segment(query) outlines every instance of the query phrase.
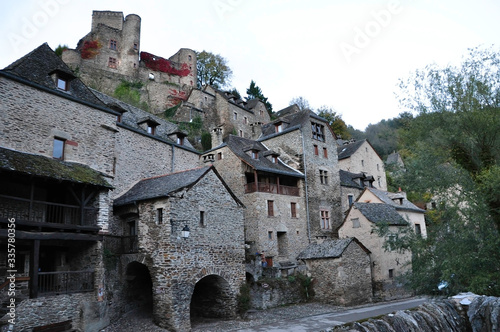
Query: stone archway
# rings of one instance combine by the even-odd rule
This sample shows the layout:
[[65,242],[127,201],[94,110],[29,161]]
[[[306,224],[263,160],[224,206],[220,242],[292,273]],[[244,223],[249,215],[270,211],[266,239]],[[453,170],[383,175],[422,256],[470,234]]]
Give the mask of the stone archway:
[[134,261],[128,264],[126,268],[125,281],[124,286],[125,298],[127,305],[127,311],[134,309],[140,309],[152,314],[153,306],[153,295],[152,288],[153,284],[149,270],[147,266],[138,262]]
[[208,275],[197,282],[195,286],[191,299],[190,308],[191,321],[201,320],[203,318],[230,318],[234,316],[234,296],[232,296],[229,283],[223,278],[217,275]]

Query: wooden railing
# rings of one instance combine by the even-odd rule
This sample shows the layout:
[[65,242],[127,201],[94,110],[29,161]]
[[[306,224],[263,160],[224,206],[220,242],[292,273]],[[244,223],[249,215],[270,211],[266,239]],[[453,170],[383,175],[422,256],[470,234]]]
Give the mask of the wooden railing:
[[27,221],[45,223],[55,223],[71,225],[88,226],[95,226],[97,222],[98,209],[91,207],[87,207],[83,208],[80,206],[57,203],[33,200],[3,195],[0,195],[0,218],[14,218],[20,221]]
[[69,271],[47,272],[38,272],[38,295],[62,294],[84,292],[94,291],[94,271]]
[[281,185],[273,184],[258,182],[256,186],[255,182],[253,183],[247,183],[245,186],[245,193],[262,192],[294,196],[299,196],[299,187],[294,187]]

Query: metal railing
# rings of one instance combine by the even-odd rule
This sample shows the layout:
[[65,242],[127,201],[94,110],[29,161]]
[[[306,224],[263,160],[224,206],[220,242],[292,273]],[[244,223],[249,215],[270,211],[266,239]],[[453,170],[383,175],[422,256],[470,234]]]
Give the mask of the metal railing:
[[55,223],[71,225],[88,226],[95,226],[97,223],[98,208],[86,207],[82,209],[80,206],[49,202],[33,200],[9,196],[4,195],[0,195],[0,217],[7,218],[14,218],[17,220],[46,223]]
[[273,184],[258,182],[256,186],[255,182],[253,183],[249,183],[245,184],[245,193],[262,192],[294,196],[299,196],[299,187],[294,187],[281,185]]
[[89,292],[94,290],[94,272],[86,270],[87,271],[69,271],[47,272],[38,272],[38,294],[42,295],[55,294],[62,294],[84,292]]

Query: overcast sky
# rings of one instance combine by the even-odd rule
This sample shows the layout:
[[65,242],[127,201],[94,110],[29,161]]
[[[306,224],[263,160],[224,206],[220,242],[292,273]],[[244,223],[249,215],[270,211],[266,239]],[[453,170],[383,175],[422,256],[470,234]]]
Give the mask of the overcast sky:
[[345,122],[357,129],[364,130],[368,124],[395,117],[402,112],[394,96],[399,78],[406,78],[410,72],[434,62],[442,65],[459,61],[468,48],[497,44],[500,28],[500,0],[457,1],[447,0],[332,0],[328,1],[310,0],[206,0],[174,1],[124,0],[120,1],[100,0],[20,0],[2,2],[0,14],[1,39],[0,68],[3,68],[46,41],[54,50],[60,43],[74,48],[79,40],[90,31],[92,10],[122,11],[124,15],[137,14],[142,18],[141,37],[141,50],[167,58],[182,48],[211,51],[226,58],[233,73],[231,84],[244,96],[252,78],[257,83],[276,111],[288,106],[291,99],[300,96],[308,100],[312,107],[329,106],[342,115]]

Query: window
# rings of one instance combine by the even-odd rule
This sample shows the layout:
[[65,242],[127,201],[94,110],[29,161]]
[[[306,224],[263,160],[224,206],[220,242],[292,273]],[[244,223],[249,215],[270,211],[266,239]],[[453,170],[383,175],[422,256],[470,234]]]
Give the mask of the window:
[[64,91],[67,91],[69,86],[69,82],[68,81],[58,77],[57,80],[57,88]]
[[353,204],[354,200],[354,199],[353,195],[348,195],[348,199],[349,205],[350,206]]
[[117,44],[116,40],[112,40],[112,38],[110,41],[109,48],[113,50],[116,50],[117,48]]
[[248,124],[248,118],[246,117],[244,117],[244,124]]
[[290,204],[291,212],[291,216],[292,218],[296,218],[297,217],[296,210],[296,204],[295,202],[291,202]]
[[275,125],[275,132],[278,133],[282,132],[283,128],[283,123],[281,122],[277,123]]
[[200,213],[199,222],[200,226],[204,227],[205,225],[205,211],[200,211]]
[[122,114],[118,114],[120,115],[117,115],[116,120],[116,122],[120,123],[122,120]]
[[258,159],[258,151],[256,150],[252,150],[251,153],[252,158],[254,159]]
[[61,160],[64,160],[64,154],[65,144],[65,140],[60,138],[55,137],[53,143],[53,158]]
[[109,56],[108,63],[108,67],[117,69],[117,62],[116,58],[110,57]]
[[182,145],[184,145],[184,137],[180,136],[178,136],[177,139],[177,144]]
[[239,130],[239,136],[242,137],[243,137],[243,131],[241,130]]
[[278,163],[278,158],[277,157],[273,155],[271,158],[272,158],[272,162],[276,164]]
[[259,112],[261,117],[262,115],[263,117],[263,110],[260,110]]
[[320,209],[320,213],[321,229],[330,229],[330,223],[329,210],[324,209]]
[[415,231],[417,235],[417,236],[421,236],[421,225],[419,224],[415,224]]
[[360,224],[359,218],[353,218],[351,219],[352,223],[352,227],[355,228],[359,228],[361,227]]
[[314,153],[315,155],[319,155],[318,145],[314,145]]
[[237,120],[238,116],[238,115],[235,111],[233,116],[234,120]]
[[222,152],[218,152],[217,155],[217,160],[222,160]]
[[327,148],[324,147],[323,150],[323,154],[324,158],[328,158]]
[[163,208],[158,208],[156,211],[156,216],[157,224],[159,225],[163,224]]
[[274,216],[274,201],[270,200],[267,201],[268,211],[268,216]]
[[389,274],[389,278],[391,278],[391,280],[394,276],[394,269],[389,269],[388,274]]
[[133,49],[136,50],[138,50],[138,44],[136,43],[133,44]]
[[271,240],[273,239],[273,232],[272,231],[268,231],[268,239]]
[[364,166],[364,160],[361,160],[361,165]]
[[155,134],[156,125],[152,123],[148,123],[147,126],[147,133],[153,135]]
[[320,124],[312,122],[312,138],[323,142],[325,141],[324,128],[324,126]]
[[326,185],[328,185],[328,172],[323,170],[318,171],[320,172],[320,183]]

